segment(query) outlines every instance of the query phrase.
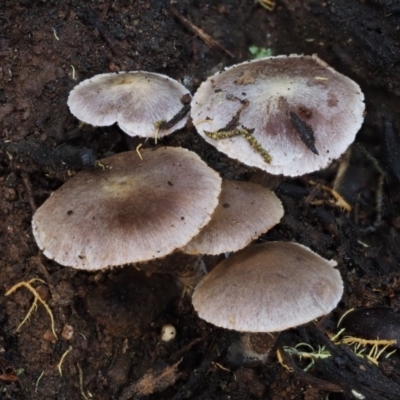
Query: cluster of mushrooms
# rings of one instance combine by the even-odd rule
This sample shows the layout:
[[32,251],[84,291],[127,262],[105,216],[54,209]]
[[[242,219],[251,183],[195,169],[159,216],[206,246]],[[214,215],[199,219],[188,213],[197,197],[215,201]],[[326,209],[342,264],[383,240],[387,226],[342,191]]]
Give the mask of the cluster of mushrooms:
[[[283,241],[248,245],[279,222],[283,215],[282,203],[272,191],[254,183],[223,180],[193,152],[182,148],[161,147],[154,149],[124,152],[100,160],[96,168],[79,172],[49,197],[33,216],[32,226],[36,242],[45,255],[62,265],[80,269],[97,270],[120,265],[150,262],[172,255],[187,254],[198,261],[200,255],[236,252],[200,279],[193,292],[192,302],[200,318],[220,327],[248,333],[276,332],[306,323],[333,310],[342,296],[343,284],[335,262],[326,260],[300,244]],[[323,168],[342,154],[353,141],[362,123],[364,108],[363,94],[356,83],[332,69],[316,56],[291,55],[265,58],[232,66],[208,78],[199,88],[192,99],[188,90],[176,81],[163,75],[141,71],[98,75],[81,83],[71,91],[68,102],[71,112],[81,121],[96,126],[106,126],[116,123],[129,136],[162,137],[184,127],[190,114],[193,123],[200,135],[220,151],[245,164],[273,174],[297,176]]]

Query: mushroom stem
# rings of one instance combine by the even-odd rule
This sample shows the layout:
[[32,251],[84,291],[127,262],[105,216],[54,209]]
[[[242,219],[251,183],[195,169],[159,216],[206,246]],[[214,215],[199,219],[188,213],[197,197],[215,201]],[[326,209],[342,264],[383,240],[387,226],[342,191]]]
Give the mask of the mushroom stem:
[[192,263],[188,265],[186,270],[181,273],[177,274],[178,279],[187,287],[189,287],[193,290],[197,284],[207,272],[207,270],[202,256],[193,257],[195,258]]
[[183,253],[177,251],[162,259],[157,259],[146,263],[142,263],[135,265],[140,269],[149,273],[157,273],[175,275],[185,288],[186,291],[192,292],[196,285],[207,272],[205,264],[202,256],[196,256]]
[[279,333],[243,333],[237,341],[233,343],[228,352],[228,360],[234,365],[241,366],[252,365],[255,363],[262,363],[266,362],[270,352],[274,346],[278,337]]
[[284,175],[274,175],[262,170],[256,170],[256,171],[251,177],[249,181],[253,183],[259,184],[265,188],[275,191],[284,179]]

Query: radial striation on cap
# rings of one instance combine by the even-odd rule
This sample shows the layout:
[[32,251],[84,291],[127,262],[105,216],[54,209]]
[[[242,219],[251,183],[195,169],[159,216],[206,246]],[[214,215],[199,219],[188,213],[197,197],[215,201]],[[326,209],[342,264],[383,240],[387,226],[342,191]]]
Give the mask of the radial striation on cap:
[[200,281],[193,294],[192,303],[199,317],[219,327],[246,332],[276,332],[306,323],[329,312],[334,309],[342,296],[343,286],[340,274],[334,267],[337,262],[324,259],[306,247],[295,243],[283,242],[271,242],[247,247],[222,262]]
[[235,65],[210,77],[202,83],[192,99],[191,116],[199,134],[220,151],[247,165],[260,168],[272,174],[282,174],[288,176],[296,176],[315,171],[325,167],[333,160],[339,157],[353,141],[363,122],[364,104],[364,96],[359,86],[355,82],[334,70],[316,56],[291,55],[265,58]]
[[191,97],[189,91],[176,80],[161,74],[139,71],[132,72],[108,73],[97,75],[78,84],[70,93],[68,100],[68,105],[72,114],[83,122],[96,126],[108,126],[117,122],[121,129],[130,136],[152,137],[156,136],[161,137],[185,126],[188,118]]
[[100,160],[104,167],[78,173],[50,196],[34,215],[32,223],[34,236],[38,245],[47,257],[63,265],[82,269],[95,270],[113,266],[145,261],[164,256],[188,243],[209,221],[218,203],[218,198],[221,188],[221,178],[200,159],[195,153],[181,148],[164,147],[153,150],[142,150],[143,161],[135,151],[122,153]]
[[206,254],[215,255],[239,250],[247,246],[250,242],[269,230],[278,223],[283,216],[284,210],[281,202],[275,194],[270,190],[259,185],[248,182],[234,181],[223,180],[221,193],[219,203],[212,216],[211,220],[202,230],[198,235],[194,238],[181,250],[190,254]]

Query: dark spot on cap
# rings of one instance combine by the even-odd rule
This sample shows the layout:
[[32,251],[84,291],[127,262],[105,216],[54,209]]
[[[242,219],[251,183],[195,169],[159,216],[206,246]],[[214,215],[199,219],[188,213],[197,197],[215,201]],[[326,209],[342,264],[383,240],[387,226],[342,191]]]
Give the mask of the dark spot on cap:
[[73,214],[73,211],[72,210],[68,210],[67,213],[67,215],[69,215]]
[[330,107],[335,107],[337,106],[339,101],[338,100],[336,97],[331,94],[331,98],[330,96],[327,101],[327,105]]
[[180,100],[181,103],[185,105],[190,104],[191,99],[191,95],[188,93],[184,95],[183,95]]
[[169,181],[168,180],[168,185],[171,186],[173,186],[173,183]]
[[228,203],[224,203],[223,206],[223,208],[229,208],[230,206],[230,204]]
[[298,113],[299,117],[302,117],[308,119],[312,117],[312,111],[306,107],[304,106],[299,106],[298,109]]

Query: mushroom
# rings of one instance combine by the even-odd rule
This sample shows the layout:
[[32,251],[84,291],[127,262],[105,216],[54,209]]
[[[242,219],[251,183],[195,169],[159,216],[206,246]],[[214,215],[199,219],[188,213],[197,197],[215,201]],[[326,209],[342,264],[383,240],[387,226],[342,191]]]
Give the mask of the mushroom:
[[164,147],[154,150],[143,150],[143,161],[134,150],[102,159],[98,168],[78,173],[50,196],[34,215],[32,222],[34,236],[39,247],[47,257],[63,265],[82,269],[95,270],[113,266],[139,262],[165,256],[189,242],[209,221],[213,212],[217,205],[221,186],[221,178],[194,153],[183,148]]
[[[200,318],[219,327],[247,333],[265,333],[277,332],[306,323],[328,313],[335,308],[342,295],[343,285],[340,273],[334,268],[337,262],[324,259],[306,247],[296,243],[284,242],[270,242],[247,247],[222,262],[200,281],[193,293],[192,303]],[[244,335],[244,340],[248,342],[248,335]]]
[[279,222],[284,213],[282,204],[276,195],[271,191],[259,185],[247,182],[223,180],[221,193],[219,203],[212,216],[211,220],[202,230],[199,234],[195,237],[181,250],[186,253],[193,254],[201,254],[216,255],[228,252],[233,252],[241,249],[248,245],[250,242],[266,232]]
[[162,259],[157,259],[138,266],[148,272],[175,274],[183,284],[188,292],[197,284],[208,270],[210,259],[204,262],[202,255],[218,255],[239,250],[247,245],[254,239],[270,229],[279,222],[283,215],[283,208],[281,202],[273,192],[258,185],[247,182],[223,180],[219,203],[213,214],[209,223],[187,245]]
[[156,136],[161,137],[169,134],[178,129],[184,127],[188,118],[189,105],[191,97],[189,91],[177,81],[162,74],[140,71],[109,73],[97,75],[78,84],[70,93],[68,100],[68,105],[72,114],[82,121],[95,126],[108,126],[117,122],[120,128],[126,133],[131,136],[152,137]]
[[291,55],[265,58],[235,65],[210,77],[202,83],[192,99],[191,108],[191,117],[198,132],[205,140],[230,157],[238,160],[249,166],[257,167],[274,175],[298,176],[326,167],[332,160],[338,158],[354,140],[355,136],[362,124],[364,109],[364,96],[359,87],[354,81],[336,71],[316,56]]
[[277,196],[271,191],[259,185],[247,182],[223,180],[219,203],[213,214],[209,223],[187,245],[162,259],[157,259],[137,266],[139,268],[151,273],[163,273],[176,275],[188,291],[196,285],[207,271],[210,262],[216,265],[215,260],[203,260],[203,255],[218,255],[233,252],[241,249],[278,223],[283,215],[283,207]]

